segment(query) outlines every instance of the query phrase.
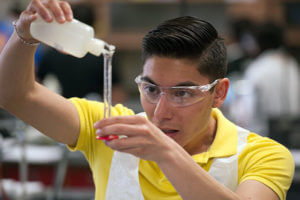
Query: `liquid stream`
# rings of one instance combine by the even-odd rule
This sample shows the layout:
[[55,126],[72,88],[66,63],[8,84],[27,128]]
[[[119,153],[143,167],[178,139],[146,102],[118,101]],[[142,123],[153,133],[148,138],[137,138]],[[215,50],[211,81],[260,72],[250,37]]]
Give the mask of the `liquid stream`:
[[111,115],[112,94],[111,89],[112,91],[112,58],[115,51],[115,47],[112,45],[106,45],[106,48],[103,53],[104,59],[104,77],[103,92],[104,114],[104,118],[110,117]]

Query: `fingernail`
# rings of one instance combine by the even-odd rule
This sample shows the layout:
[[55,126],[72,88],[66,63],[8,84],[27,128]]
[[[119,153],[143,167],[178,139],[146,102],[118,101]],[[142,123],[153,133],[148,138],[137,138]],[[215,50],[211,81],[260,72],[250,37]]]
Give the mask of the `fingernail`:
[[68,17],[69,20],[71,21],[73,18],[73,14],[69,14]]
[[60,17],[59,15],[59,19],[62,21],[65,21],[65,17],[62,15]]
[[47,21],[48,21],[52,20],[52,16],[49,14],[48,13],[45,17]]
[[97,129],[96,131],[96,135],[100,135],[102,131],[101,129]]
[[30,16],[30,20],[34,20],[38,17],[36,16],[38,15],[34,14]]

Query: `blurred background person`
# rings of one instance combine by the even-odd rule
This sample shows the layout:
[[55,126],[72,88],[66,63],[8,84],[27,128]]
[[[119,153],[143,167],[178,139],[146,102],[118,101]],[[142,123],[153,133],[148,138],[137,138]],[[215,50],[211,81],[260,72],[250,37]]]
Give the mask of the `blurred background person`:
[[239,86],[244,92],[240,100],[240,104],[243,105],[242,110],[235,118],[246,127],[251,127],[255,131],[265,136],[270,136],[269,129],[268,130],[270,120],[276,118],[296,117],[300,115],[300,75],[299,66],[296,60],[288,52],[285,48],[283,28],[271,23],[258,24],[254,32],[254,36],[260,51],[259,56],[251,62],[246,69]]
[[229,89],[226,99],[222,107],[222,111],[228,115],[231,119],[241,125],[243,125],[245,120],[248,116],[240,116],[240,110],[244,110],[244,105],[242,101],[239,101],[245,92],[241,86],[243,82],[241,79],[243,76],[247,67],[256,57],[259,53],[259,49],[256,41],[254,36],[255,22],[248,18],[242,17],[240,18],[232,19],[229,21],[230,37],[230,42],[227,46],[228,59],[227,76],[230,80],[231,83]]
[[253,34],[254,28],[254,23],[250,19],[244,18],[239,19],[232,19],[229,24],[231,35],[233,42],[227,46],[228,50],[228,63],[227,76],[231,78],[240,78],[243,74],[248,64],[257,56],[258,52],[258,47]]

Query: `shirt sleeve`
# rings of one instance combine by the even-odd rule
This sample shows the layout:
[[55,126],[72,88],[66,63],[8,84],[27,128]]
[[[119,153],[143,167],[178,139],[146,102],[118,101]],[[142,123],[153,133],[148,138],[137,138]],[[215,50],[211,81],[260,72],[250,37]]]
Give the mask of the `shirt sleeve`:
[[[112,151],[106,147],[103,142],[95,139],[96,135],[95,133],[96,131],[93,126],[95,122],[99,121],[99,120],[103,119],[104,115],[104,107],[102,102],[92,101],[84,99],[76,98],[72,98],[68,100],[70,100],[75,106],[78,112],[80,121],[80,130],[79,137],[75,146],[73,147],[67,146],[71,151],[75,151],[79,150],[83,152],[89,163],[93,163],[94,153],[99,151],[99,148],[104,151]],[[134,115],[134,112],[120,104],[112,107],[111,114],[113,116],[130,115]]]
[[255,134],[250,134],[248,138],[248,143],[244,150],[241,153],[239,157],[239,183],[248,180],[255,180],[260,182],[264,184],[273,190],[279,197],[282,200],[286,199],[286,195],[289,188],[291,184],[293,178],[295,166],[293,158],[289,150],[282,145],[268,138],[259,136]]

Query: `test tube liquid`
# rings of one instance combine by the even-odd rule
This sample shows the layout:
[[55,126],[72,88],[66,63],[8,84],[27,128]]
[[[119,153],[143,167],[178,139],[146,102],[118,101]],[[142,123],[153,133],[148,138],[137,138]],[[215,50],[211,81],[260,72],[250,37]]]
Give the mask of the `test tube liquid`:
[[111,115],[111,106],[112,102],[111,98],[112,82],[112,60],[113,52],[108,52],[103,54],[104,58],[104,87],[103,91],[104,109],[104,118],[110,117]]

